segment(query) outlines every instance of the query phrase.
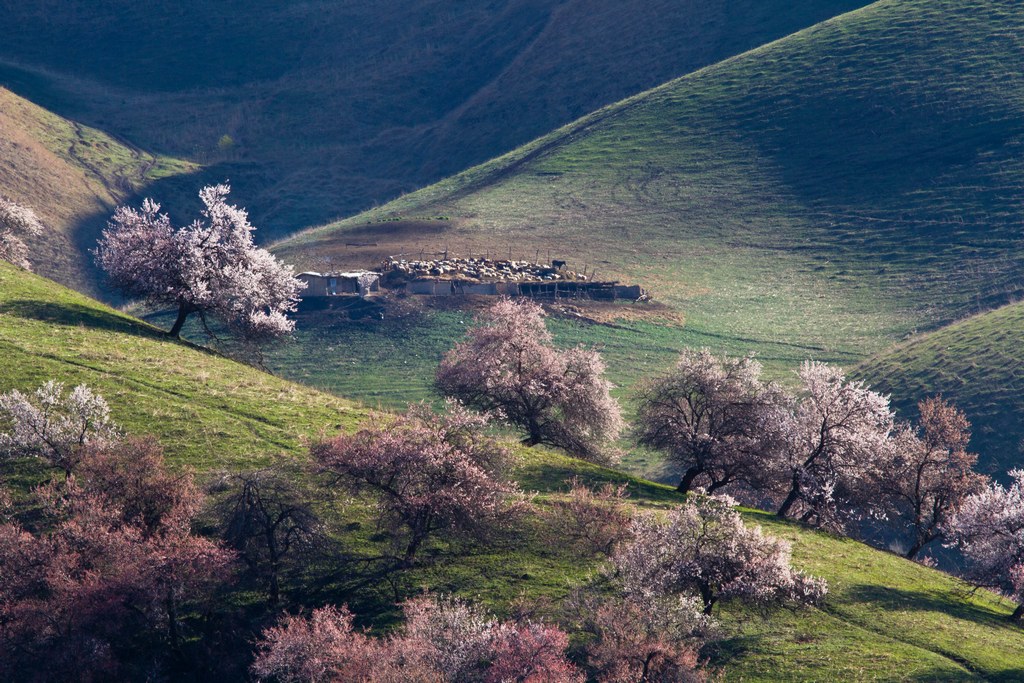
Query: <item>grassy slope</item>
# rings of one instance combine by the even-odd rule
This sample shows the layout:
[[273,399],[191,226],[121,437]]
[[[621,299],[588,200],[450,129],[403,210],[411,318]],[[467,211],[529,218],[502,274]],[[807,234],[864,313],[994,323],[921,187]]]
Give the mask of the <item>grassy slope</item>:
[[[1024,53],[1019,49],[1024,13],[1012,0],[884,0],[599,111],[503,157],[350,220],[311,231],[278,245],[279,254],[302,265],[364,262],[394,251],[514,252],[532,259],[537,250],[597,268],[599,275],[643,283],[685,314],[690,335],[715,341],[714,346],[762,349],[778,370],[807,355],[851,364],[908,335],[1016,296],[1020,292],[1021,146],[1024,140]],[[375,247],[350,247],[349,242],[377,242]]]
[[[175,463],[192,465],[202,473],[223,466],[243,466],[270,452],[300,452],[298,438],[323,428],[350,428],[363,413],[344,401],[276,379],[158,335],[152,328],[50,282],[0,263],[0,365],[3,388],[28,388],[51,376],[67,382],[87,382],[109,398],[116,419],[132,431],[154,433],[166,443]],[[958,584],[942,574],[853,542],[815,533],[750,510],[748,519],[794,541],[796,564],[828,579],[833,589],[824,610],[781,612],[764,621],[733,606],[722,617],[734,634],[712,660],[725,668],[728,680],[1015,680],[1021,675],[1020,662],[1024,660],[1024,632],[1000,621],[1010,606],[983,592],[968,598],[958,594]],[[521,534],[467,555],[453,555],[443,542],[426,549],[437,561],[418,568],[399,583],[405,595],[426,587],[476,597],[500,611],[521,595],[561,597],[573,581],[583,580],[594,567],[560,546],[554,548],[539,541],[537,521],[530,518]],[[525,489],[540,491],[540,504],[563,491],[564,481],[576,473],[591,482],[628,482],[633,500],[640,506],[660,508],[679,500],[672,490],[549,452],[527,451],[518,476]],[[308,603],[348,600],[359,613],[390,616],[391,589],[360,584],[357,566],[335,574],[334,583],[316,583],[303,598]],[[347,549],[359,555],[378,552],[372,525],[364,522],[346,531]],[[345,505],[344,520],[362,519],[361,505]],[[39,473],[22,472],[26,481]]]
[[1024,337],[1024,304],[1017,303],[965,319],[935,332],[917,337],[864,363],[857,371],[877,388],[892,394],[894,403],[909,415],[914,414],[916,401],[927,395],[940,393],[964,410],[973,424],[972,446],[983,455],[983,467],[999,474],[1020,465],[1024,440],[1024,367],[1021,363],[1021,341]]
[[0,87],[0,195],[34,208],[48,228],[47,233],[31,241],[31,258],[37,271],[83,291],[94,291],[95,279],[90,270],[90,259],[83,253],[117,203],[151,182],[193,170],[190,164],[146,153],[97,130],[60,117]]
[[132,433],[154,433],[165,444],[173,461],[204,469],[233,466],[261,460],[278,452],[299,450],[301,438],[351,423],[360,412],[350,403],[277,378],[193,347],[166,339],[158,330],[45,279],[0,262],[0,390],[31,389],[51,378],[73,385],[84,382],[109,400],[114,420]]
[[[428,308],[411,312],[388,310],[383,319],[371,316],[350,322],[344,313],[312,313],[299,315],[295,343],[267,353],[267,364],[275,373],[334,394],[354,398],[366,404],[387,409],[401,409],[411,402],[439,401],[432,384],[435,370],[443,354],[464,337],[468,326],[472,324],[472,312]],[[656,374],[672,364],[683,347],[711,344],[715,341],[659,321],[617,320],[610,324],[593,324],[571,317],[548,317],[548,324],[557,344],[567,347],[582,343],[599,348],[607,364],[609,377],[616,386],[612,394],[628,406],[631,388],[638,377]],[[663,477],[664,464],[660,457],[636,448],[625,456],[623,466],[632,472],[651,477]],[[167,326],[173,321],[161,317],[158,323]],[[745,348],[738,346],[730,351],[743,354]]]
[[[765,513],[745,511],[746,520],[793,542],[795,564],[830,581],[830,596],[822,609],[773,612],[767,619],[733,604],[720,614],[728,637],[708,655],[729,681],[1016,681],[1023,674],[1024,631],[1005,623],[1011,605],[984,591],[968,596],[963,585],[941,573],[852,541],[808,530]],[[544,597],[557,603],[574,585],[586,580],[597,567],[562,544],[551,545],[542,540],[543,526],[531,517],[514,536],[496,539],[493,545],[460,553],[442,543],[432,543],[424,555],[434,561],[407,572],[400,581],[400,595],[414,594],[425,588],[470,596],[501,613],[519,599]],[[538,505],[544,505],[564,489],[564,480],[575,475],[593,484],[606,481],[628,483],[632,501],[644,509],[662,509],[680,501],[675,491],[555,454],[540,451],[525,453],[519,478],[525,489],[539,491]],[[387,624],[395,616],[390,587],[366,588],[357,569],[333,583],[319,586],[315,602],[345,602],[375,625]],[[373,526],[365,521],[351,532],[346,542],[359,555],[374,555],[381,548],[372,541]],[[358,507],[347,508],[348,520],[358,513]]]
[[[795,4],[778,0],[651,0],[641,4],[602,0],[504,0],[487,4],[437,0],[396,0],[388,3],[257,0],[193,0],[149,2],[73,0],[0,0],[6,33],[0,45],[0,82],[60,113],[118,133],[145,148],[213,165],[207,179],[232,179],[257,222],[267,233],[292,230],[346,215],[491,158],[598,107],[864,4],[867,0],[814,0]],[[229,150],[217,147],[225,133],[236,142]]]

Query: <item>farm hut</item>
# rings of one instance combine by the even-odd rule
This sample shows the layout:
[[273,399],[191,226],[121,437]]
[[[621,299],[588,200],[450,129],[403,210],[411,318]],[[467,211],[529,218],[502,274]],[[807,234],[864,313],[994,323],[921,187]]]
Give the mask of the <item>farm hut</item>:
[[365,297],[380,290],[379,282],[381,274],[370,271],[352,271],[350,272],[332,272],[328,273],[304,272],[297,275],[298,279],[306,283],[307,287],[302,294],[303,298],[343,296],[356,296]]

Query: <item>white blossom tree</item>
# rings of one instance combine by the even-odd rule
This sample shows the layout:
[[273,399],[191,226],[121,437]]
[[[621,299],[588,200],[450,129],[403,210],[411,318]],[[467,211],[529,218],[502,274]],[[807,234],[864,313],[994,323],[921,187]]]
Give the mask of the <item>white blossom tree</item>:
[[26,269],[31,270],[31,265],[28,259],[28,249],[22,238],[26,236],[35,236],[42,232],[43,226],[34,212],[30,209],[0,196],[0,260],[5,260]]
[[823,363],[807,361],[799,369],[802,390],[786,428],[788,435],[784,456],[779,463],[784,499],[778,511],[780,518],[797,514],[805,521],[812,521],[821,526],[842,526],[842,516],[862,507],[854,498],[876,467],[880,467],[891,454],[890,441],[894,425],[894,416],[887,397],[870,390],[862,381],[847,381],[843,370]]
[[608,445],[617,438],[623,426],[620,406],[608,393],[612,385],[604,377],[605,366],[597,351],[578,348],[563,350],[555,348],[552,337],[545,324],[543,308],[534,302],[501,299],[478,317],[478,325],[470,331],[467,340],[457,345],[444,356],[436,375],[436,385],[442,394],[455,398],[470,407],[495,414],[526,433],[523,443],[529,446],[547,444],[591,460],[606,462],[614,458]]
[[205,207],[201,218],[182,228],[175,228],[166,214],[160,213],[160,205],[147,199],[139,210],[124,206],[118,208],[103,234],[96,252],[97,260],[113,286],[129,296],[143,297],[152,304],[176,306],[178,316],[168,334],[177,337],[189,316],[197,313],[205,324],[207,314],[216,317],[235,334],[249,342],[265,341],[291,332],[295,325],[286,315],[295,309],[303,283],[295,277],[292,267],[281,264],[273,255],[253,243],[252,234],[254,230],[245,211],[226,202],[230,188],[224,184],[203,187],[199,195]]
[[637,415],[634,430],[639,443],[667,454],[670,461],[684,471],[677,489],[685,494],[694,484],[703,484],[710,493],[734,483],[744,482],[757,487],[766,473],[771,471],[770,462],[784,442],[780,411],[784,409],[785,397],[779,389],[761,380],[761,365],[750,356],[741,358],[717,357],[707,349],[695,350],[685,349],[671,372],[645,382],[638,391]]
[[7,430],[0,433],[0,446],[8,455],[41,457],[70,476],[86,446],[107,444],[117,438],[118,433],[109,416],[109,409],[105,400],[84,385],[79,385],[65,395],[63,383],[49,380],[29,396],[16,390],[0,395],[0,420],[6,423]]
[[612,557],[611,564],[625,594],[641,604],[669,595],[689,595],[701,599],[706,614],[711,614],[716,603],[725,599],[742,599],[745,603],[764,606],[788,602],[811,604],[821,601],[828,590],[825,582],[797,571],[790,566],[791,548],[785,541],[763,534],[760,528],[747,528],[729,499],[701,496],[670,512],[666,524],[653,515],[638,516],[634,523],[634,538],[631,543],[621,546]]
[[1013,481],[1008,488],[994,482],[980,492],[968,497],[962,504],[947,526],[950,542],[960,548],[971,563],[969,578],[978,585],[997,589],[1012,597],[1019,604],[1011,616],[1012,621],[1024,620],[1024,470],[1014,470],[1009,473]]

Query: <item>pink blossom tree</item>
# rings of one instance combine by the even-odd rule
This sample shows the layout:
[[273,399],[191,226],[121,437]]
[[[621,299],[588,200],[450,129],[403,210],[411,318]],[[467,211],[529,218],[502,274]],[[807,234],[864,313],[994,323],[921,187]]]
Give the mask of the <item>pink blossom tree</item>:
[[[329,606],[312,611],[311,617],[285,616],[276,625],[264,630],[251,671],[259,681],[274,680],[283,683],[369,683],[378,681],[399,680],[393,668],[393,661],[383,644],[353,628],[354,616],[346,607],[338,608]],[[414,675],[409,680],[419,680]]]
[[784,394],[775,387],[761,380],[761,365],[749,356],[741,358],[717,357],[707,349],[691,350],[683,350],[677,365],[669,373],[645,382],[638,391],[637,418],[633,429],[639,443],[667,454],[670,462],[682,468],[684,473],[678,486],[679,492],[687,492],[695,484],[704,484],[709,493],[739,481],[758,486],[771,468],[773,458],[783,444],[779,415],[784,403]]
[[49,380],[29,396],[16,390],[0,395],[0,424],[4,425],[4,431],[0,433],[0,449],[13,456],[33,456],[42,458],[55,467],[62,469],[69,478],[84,449],[91,445],[107,445],[118,437],[117,429],[110,420],[108,406],[104,399],[84,385],[79,385],[65,395],[63,383]]
[[788,602],[812,604],[822,599],[827,591],[824,581],[806,576],[790,566],[791,549],[786,542],[764,534],[759,528],[747,528],[730,501],[709,497],[699,497],[670,512],[666,524],[652,515],[639,516],[634,523],[634,541],[620,548],[612,557],[612,568],[626,595],[642,604],[650,597],[681,594],[699,597],[707,615],[723,599],[740,598],[746,603],[765,606]]
[[713,619],[703,613],[703,604],[696,598],[681,596],[646,596],[641,602],[629,597],[603,594],[590,590],[576,593],[570,600],[575,639],[581,642],[581,652],[590,679],[610,683],[699,683],[708,679],[698,654],[701,645],[716,632]]
[[489,656],[490,665],[485,670],[484,683],[583,683],[583,676],[576,666],[566,658],[565,653],[569,643],[569,636],[556,626],[527,621],[522,623],[503,623],[494,629]]
[[604,377],[605,368],[598,352],[579,348],[558,350],[545,324],[543,308],[534,302],[502,299],[478,316],[477,325],[469,332],[467,340],[457,345],[444,356],[436,375],[436,385],[442,394],[455,398],[472,408],[494,413],[526,433],[523,443],[527,445],[547,444],[592,460],[607,462],[613,458],[609,445],[618,437],[623,425],[620,408],[609,392],[611,385]]
[[582,675],[564,656],[569,637],[557,628],[533,622],[500,622],[479,608],[456,598],[423,596],[402,605],[406,620],[403,627],[390,637],[374,638],[353,628],[353,615],[345,608],[327,607],[314,611],[309,619],[287,616],[276,626],[266,630],[257,646],[257,655],[251,671],[260,680],[347,683],[457,683],[472,681],[484,683],[582,683]]
[[103,234],[96,252],[97,261],[114,287],[129,296],[141,297],[156,305],[171,305],[177,309],[177,317],[168,335],[177,337],[189,316],[197,313],[205,324],[207,315],[215,316],[234,333],[247,341],[258,342],[276,338],[292,331],[295,325],[287,316],[295,307],[304,284],[294,276],[291,266],[285,266],[266,250],[255,246],[252,238],[253,228],[245,211],[226,202],[230,189],[227,185],[206,186],[198,193],[204,205],[202,218],[182,228],[175,228],[166,214],[161,214],[159,204],[147,199],[139,210],[124,206],[118,208]]
[[960,548],[970,562],[969,578],[978,585],[997,589],[1012,597],[1018,604],[1010,619],[1018,622],[1024,619],[1024,470],[1014,470],[1009,473],[1012,480],[1008,488],[993,482],[981,491],[966,498],[947,525],[950,542]]
[[478,537],[511,521],[524,509],[525,501],[517,485],[507,479],[506,472],[510,461],[508,452],[482,431],[487,419],[451,403],[443,415],[435,415],[421,406],[389,421],[379,418],[376,424],[359,432],[314,444],[311,453],[320,470],[334,476],[354,493],[371,492],[377,496],[380,524],[405,544],[400,558],[404,564],[412,563],[422,544],[436,531],[444,529],[452,533]]
[[892,442],[892,456],[875,471],[873,487],[878,493],[877,499],[886,502],[886,515],[908,533],[910,539],[906,556],[912,560],[929,543],[944,538],[949,521],[966,499],[984,488],[987,478],[973,470],[978,456],[967,451],[970,425],[965,415],[954,406],[937,397],[923,400],[918,405],[920,417],[916,428],[906,424],[899,429]]
[[35,236],[41,234],[43,230],[43,226],[34,212],[30,209],[0,196],[0,260],[4,260],[31,271],[31,265],[28,259],[28,249],[22,238],[28,236]]
[[626,485],[616,485],[608,483],[595,490],[583,484],[577,477],[570,481],[570,489],[565,498],[553,500],[543,514],[548,527],[548,541],[554,546],[562,548],[569,544],[582,554],[611,556],[614,549],[631,538],[632,530],[633,509],[629,503]]
[[856,496],[874,469],[880,467],[890,455],[890,438],[895,424],[888,397],[870,390],[863,382],[847,381],[843,370],[822,363],[805,361],[798,372],[802,387],[794,412],[783,427],[788,433],[785,451],[778,464],[785,497],[778,511],[780,518],[800,514],[802,519],[824,526],[841,527],[845,515],[863,506]]
[[44,487],[37,492],[43,515],[33,530],[12,522],[0,525],[0,652],[0,678],[7,680],[86,680],[133,678],[156,663],[178,658],[183,644],[181,606],[186,601],[195,601],[223,579],[232,557],[213,542],[192,535],[191,522],[199,505],[198,494],[189,477],[178,479],[173,489],[152,442],[127,442],[113,451],[89,450],[80,465],[84,476]]

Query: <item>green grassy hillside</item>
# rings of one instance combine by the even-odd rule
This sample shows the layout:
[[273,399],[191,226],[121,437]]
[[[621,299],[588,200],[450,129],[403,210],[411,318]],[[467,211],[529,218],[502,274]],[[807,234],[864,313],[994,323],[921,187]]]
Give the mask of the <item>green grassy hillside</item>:
[[191,164],[146,153],[100,131],[60,117],[0,87],[0,195],[34,208],[49,230],[30,242],[34,270],[81,290],[95,291],[95,276],[91,272],[90,258],[83,252],[91,246],[115,205],[150,183],[193,170]]
[[160,331],[48,280],[0,262],[0,391],[33,389],[51,378],[71,386],[83,382],[108,399],[114,420],[130,433],[154,433],[167,448],[173,461],[204,469],[258,462],[278,452],[298,452],[301,438],[351,423],[361,412],[350,403],[283,380],[215,355],[197,347],[167,339]]
[[[29,388],[48,378],[88,383],[110,400],[114,417],[130,431],[154,433],[165,443],[175,464],[193,466],[201,474],[225,466],[242,467],[280,451],[301,453],[300,437],[353,426],[363,413],[344,401],[270,377],[182,343],[171,342],[146,325],[44,279],[0,263],[0,375],[3,388]],[[831,680],[1018,681],[1024,656],[1024,631],[1004,622],[1011,606],[986,592],[967,595],[960,584],[941,573],[853,542],[813,531],[749,510],[746,519],[793,541],[795,564],[826,578],[832,587],[823,609],[775,613],[766,619],[732,606],[721,615],[729,635],[710,656],[730,681]],[[592,563],[541,540],[539,521],[529,517],[516,535],[464,554],[440,540],[425,548],[426,563],[407,573],[392,588],[360,573],[358,558],[379,555],[381,542],[361,503],[350,500],[339,512],[348,529],[342,537],[345,572],[333,567],[311,567],[310,586],[288,585],[290,600],[310,605],[346,600],[360,613],[382,624],[393,616],[394,589],[410,596],[425,587],[472,597],[501,612],[520,596],[558,598],[595,569]],[[517,475],[524,489],[541,492],[536,502],[542,506],[565,490],[565,480],[577,474],[591,483],[606,481],[628,483],[633,503],[656,509],[681,500],[671,489],[542,450],[521,451],[523,460]],[[39,474],[4,467],[3,476],[28,483]]]
[[1019,235],[1024,177],[1024,56],[1018,37],[1024,33],[1024,10],[1012,0],[883,0],[599,111],[507,155],[355,218],[298,236],[277,246],[278,254],[301,265],[364,265],[386,253],[428,251],[555,256],[598,271],[598,276],[642,283],[684,315],[691,335],[713,340],[712,346],[791,349],[791,356],[826,358],[851,364],[914,333],[1002,303],[1020,294],[1023,250]]
[[[829,580],[830,595],[822,609],[775,612],[764,618],[732,605],[720,614],[728,636],[710,655],[710,664],[723,670],[725,681],[1014,681],[1024,675],[1024,630],[1004,622],[1010,606],[987,592],[968,593],[963,585],[944,574],[859,543],[812,531],[757,511],[745,511],[746,521],[793,542],[794,564]],[[560,599],[574,581],[585,580],[595,566],[559,548],[542,545],[529,531],[499,547],[460,558],[440,552],[437,564],[415,570],[407,579],[409,586],[471,595],[500,612],[522,595]],[[681,500],[673,490],[544,451],[527,453],[519,478],[525,489],[541,491],[537,504],[544,505],[565,488],[564,480],[575,475],[592,484],[607,481],[628,483],[632,502],[645,509],[663,508]],[[372,613],[375,604],[371,599],[361,606]]]
[[1013,467],[1020,467],[1024,453],[1024,366],[1020,355],[1024,336],[1024,304],[1017,303],[965,319],[935,332],[917,337],[864,363],[856,372],[879,389],[892,394],[894,403],[907,415],[914,415],[916,402],[925,396],[940,393],[966,412],[973,425],[972,446],[982,454],[984,469],[1000,474]]
[[490,3],[400,0],[385,3],[258,0],[193,0],[148,2],[73,0],[1,0],[0,13],[5,29],[0,48],[0,83],[55,111],[131,140],[143,148],[211,165],[206,180],[230,179],[266,234],[292,230],[352,213],[481,162],[601,106],[862,5],[867,0],[815,0],[798,3],[758,0],[654,0],[639,4],[600,0],[502,0]]

